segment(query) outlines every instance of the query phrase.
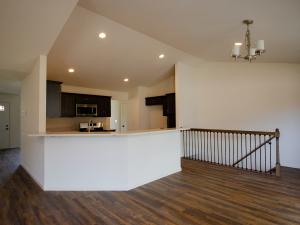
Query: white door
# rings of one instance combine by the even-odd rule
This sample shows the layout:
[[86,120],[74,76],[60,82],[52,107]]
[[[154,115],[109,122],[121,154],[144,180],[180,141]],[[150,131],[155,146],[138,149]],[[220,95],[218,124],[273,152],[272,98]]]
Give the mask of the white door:
[[10,141],[9,128],[9,105],[8,103],[0,102],[0,149],[5,149],[10,147]]
[[118,132],[120,132],[120,102],[116,100],[111,100],[111,110],[110,125],[110,129],[114,129]]
[[128,127],[127,122],[127,103],[121,103],[120,108],[121,114],[120,112],[121,116],[121,132],[123,132],[127,131]]

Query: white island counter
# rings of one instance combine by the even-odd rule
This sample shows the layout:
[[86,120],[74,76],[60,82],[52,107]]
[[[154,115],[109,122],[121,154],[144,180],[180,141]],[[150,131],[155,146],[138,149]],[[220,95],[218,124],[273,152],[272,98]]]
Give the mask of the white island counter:
[[31,135],[31,137],[40,139],[43,143],[43,181],[36,181],[41,185],[44,190],[61,190],[70,191],[75,190],[79,191],[92,190],[102,191],[103,190],[128,190],[177,172],[181,171],[180,160],[180,135],[178,130],[150,130],[146,131],[141,131],[121,133],[108,133],[104,132],[94,133],[66,132],[50,132],[42,134]]

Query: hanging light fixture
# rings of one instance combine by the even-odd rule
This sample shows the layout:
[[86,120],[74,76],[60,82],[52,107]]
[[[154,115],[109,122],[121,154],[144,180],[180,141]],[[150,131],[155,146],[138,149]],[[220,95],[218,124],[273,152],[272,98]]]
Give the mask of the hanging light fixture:
[[245,43],[246,55],[244,56],[241,55],[241,49],[242,43],[235,43],[235,44],[232,50],[232,57],[236,60],[240,58],[242,58],[250,62],[255,59],[256,59],[256,57],[261,55],[261,54],[265,53],[264,42],[264,40],[257,40],[256,43],[256,48],[253,48],[251,44],[251,39],[249,26],[252,24],[253,24],[253,20],[244,20],[243,23],[244,24],[247,26],[247,30],[245,36]]

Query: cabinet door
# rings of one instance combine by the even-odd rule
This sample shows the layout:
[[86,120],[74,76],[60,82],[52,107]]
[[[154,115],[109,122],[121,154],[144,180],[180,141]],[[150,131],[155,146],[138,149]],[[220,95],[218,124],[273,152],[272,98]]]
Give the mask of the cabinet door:
[[47,81],[47,88],[46,109],[46,113],[47,117],[60,117],[61,113],[61,82],[53,81]]
[[62,93],[61,96],[61,116],[64,117],[75,117],[76,115],[76,103],[75,101],[76,95],[71,93]]
[[175,114],[171,114],[167,116],[167,127],[170,128],[176,128],[176,118]]
[[80,94],[76,94],[76,104],[97,104],[97,102],[98,96],[92,95]]
[[98,104],[97,102],[98,110],[98,116],[101,117],[111,117],[111,97],[105,96],[100,96],[96,97],[98,98]]
[[168,94],[165,96],[163,110],[163,115],[165,116],[173,114],[175,114],[175,93],[170,93],[172,94]]
[[145,98],[145,105],[148,106],[157,105],[161,105],[163,104],[163,100],[164,96],[157,96],[153,97],[149,97]]

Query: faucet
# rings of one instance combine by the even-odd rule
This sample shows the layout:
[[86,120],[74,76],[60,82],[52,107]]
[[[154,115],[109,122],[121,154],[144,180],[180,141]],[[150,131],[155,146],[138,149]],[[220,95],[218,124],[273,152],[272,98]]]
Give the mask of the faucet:
[[93,121],[91,120],[89,120],[88,125],[88,132],[92,131],[91,130],[92,127],[93,129]]

